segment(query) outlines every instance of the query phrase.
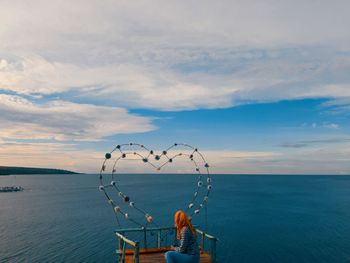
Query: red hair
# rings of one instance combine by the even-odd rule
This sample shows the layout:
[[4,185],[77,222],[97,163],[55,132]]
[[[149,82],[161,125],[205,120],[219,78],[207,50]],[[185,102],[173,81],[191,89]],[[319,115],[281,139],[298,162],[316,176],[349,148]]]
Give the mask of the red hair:
[[192,225],[190,220],[186,213],[180,210],[175,213],[174,218],[175,225],[177,229],[177,239],[180,240],[181,238],[181,234],[185,227],[188,227],[192,233],[193,234],[196,236],[196,232],[193,226]]

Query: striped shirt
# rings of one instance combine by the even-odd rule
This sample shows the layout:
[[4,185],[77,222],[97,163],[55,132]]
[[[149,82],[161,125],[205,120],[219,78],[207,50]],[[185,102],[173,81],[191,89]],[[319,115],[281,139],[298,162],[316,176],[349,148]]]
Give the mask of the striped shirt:
[[191,231],[188,227],[185,227],[181,234],[180,246],[176,247],[176,251],[182,253],[193,255],[198,255],[199,253],[199,247],[197,242],[196,237]]

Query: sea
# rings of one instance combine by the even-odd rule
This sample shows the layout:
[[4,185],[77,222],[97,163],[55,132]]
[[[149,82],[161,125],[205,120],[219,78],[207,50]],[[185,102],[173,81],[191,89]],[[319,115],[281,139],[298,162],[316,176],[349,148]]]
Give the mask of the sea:
[[[217,247],[217,262],[225,263],[242,262],[299,262],[333,263],[350,262],[350,175],[232,175],[213,175],[213,188],[208,200],[207,209],[201,209],[200,213],[191,220],[199,228],[218,238]],[[90,174],[71,174],[69,175],[21,175],[0,177],[0,186],[16,183],[26,189],[22,192],[0,193],[0,262],[116,262],[117,241],[114,231],[121,227],[133,227],[133,223],[123,218],[116,218],[103,193],[99,189],[98,175]],[[197,176],[182,174],[125,174],[118,177],[118,184],[137,206],[149,212],[159,226],[172,226],[174,211],[185,208],[192,197],[196,186]],[[112,197],[119,201],[118,196],[111,191]]]

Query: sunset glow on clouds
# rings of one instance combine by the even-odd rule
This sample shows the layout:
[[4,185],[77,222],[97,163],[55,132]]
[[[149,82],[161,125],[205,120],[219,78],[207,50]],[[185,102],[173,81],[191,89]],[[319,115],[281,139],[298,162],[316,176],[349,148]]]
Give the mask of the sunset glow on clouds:
[[133,3],[122,1],[76,1],[72,2],[52,1],[2,1],[0,11],[0,165],[48,166],[95,173],[99,163],[98,156],[109,150],[116,144],[135,140],[152,145],[159,150],[178,140],[194,144],[207,153],[214,172],[233,173],[350,173],[349,161],[350,71],[350,18],[347,13],[350,7],[348,1],[333,2],[257,1],[244,2],[240,1],[202,2],[187,1],[157,2],[140,1]]

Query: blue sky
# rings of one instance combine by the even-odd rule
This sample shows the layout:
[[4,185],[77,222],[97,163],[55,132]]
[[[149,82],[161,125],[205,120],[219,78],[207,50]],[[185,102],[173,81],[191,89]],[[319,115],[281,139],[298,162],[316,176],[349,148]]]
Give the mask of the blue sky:
[[279,1],[223,1],[219,3],[204,0],[199,7],[195,1],[155,1],[151,6],[147,0],[131,3],[122,1],[90,2],[32,1],[30,5],[19,1],[3,1],[0,15],[0,165],[15,165],[56,167],[89,172],[97,171],[103,154],[118,143],[137,141],[159,150],[175,142],[187,142],[203,150],[212,164],[213,172],[223,173],[350,174],[349,154],[350,150],[349,121],[350,107],[350,63],[349,2],[340,0],[311,2]]

